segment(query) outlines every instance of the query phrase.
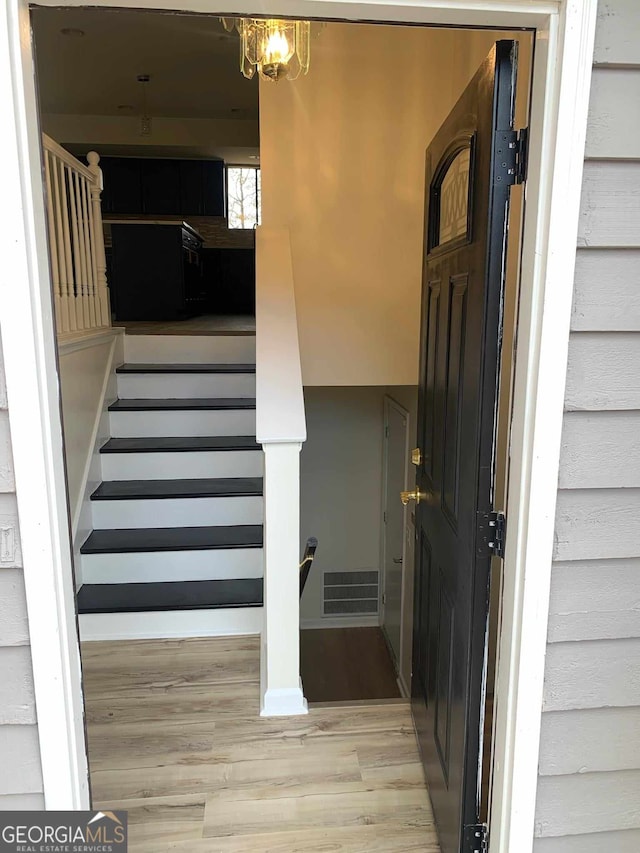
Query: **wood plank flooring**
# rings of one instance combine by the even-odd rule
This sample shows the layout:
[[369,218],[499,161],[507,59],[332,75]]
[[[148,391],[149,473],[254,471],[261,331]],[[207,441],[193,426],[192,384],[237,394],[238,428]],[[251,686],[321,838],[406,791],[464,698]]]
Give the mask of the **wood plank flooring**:
[[120,321],[115,324],[125,328],[128,335],[207,335],[211,334],[222,335],[255,335],[255,317],[240,315],[204,315],[190,319],[174,321]]
[[306,698],[311,702],[366,700],[400,698],[400,693],[393,664],[382,631],[379,627],[359,628],[312,629],[301,631],[301,672]]
[[440,853],[408,703],[342,705],[312,709],[307,717],[261,719],[259,715],[259,639],[254,637],[85,643],[82,647],[92,788],[94,807],[129,810],[130,853],[368,853]]

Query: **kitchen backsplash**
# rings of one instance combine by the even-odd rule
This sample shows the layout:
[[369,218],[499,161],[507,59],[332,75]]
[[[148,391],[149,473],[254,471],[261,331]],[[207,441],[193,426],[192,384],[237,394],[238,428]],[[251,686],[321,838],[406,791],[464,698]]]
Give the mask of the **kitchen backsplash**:
[[[123,220],[139,220],[147,219],[157,221],[183,219],[200,233],[204,241],[203,248],[251,249],[255,246],[255,232],[251,229],[229,229],[226,218],[188,215],[183,217],[179,215],[161,215],[119,214],[113,216],[114,219]],[[105,242],[107,246],[111,245],[111,235],[108,217],[104,219],[105,232]]]

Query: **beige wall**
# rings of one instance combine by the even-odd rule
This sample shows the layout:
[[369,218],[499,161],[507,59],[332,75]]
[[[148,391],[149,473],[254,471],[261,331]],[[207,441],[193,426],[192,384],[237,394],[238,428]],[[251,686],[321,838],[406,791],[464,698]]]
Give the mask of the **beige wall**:
[[473,73],[500,34],[491,32],[343,24],[328,24],[312,42],[311,69],[307,77],[277,85],[260,82],[263,223],[290,227],[300,335],[304,385],[408,385],[417,383],[421,277],[425,148]]

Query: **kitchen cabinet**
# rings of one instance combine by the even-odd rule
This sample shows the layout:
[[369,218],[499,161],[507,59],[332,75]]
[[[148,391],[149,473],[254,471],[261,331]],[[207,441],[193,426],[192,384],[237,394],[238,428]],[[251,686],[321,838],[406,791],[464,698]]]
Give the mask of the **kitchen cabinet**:
[[142,179],[142,212],[146,214],[157,215],[169,214],[176,215],[196,212],[182,210],[180,204],[180,161],[171,159],[140,159]]
[[102,207],[103,213],[142,213],[142,175],[139,160],[131,158],[102,157],[99,163],[103,173],[104,188],[102,195]]
[[183,221],[168,221],[156,223],[139,220],[111,222],[111,276],[112,301],[117,321],[138,320],[177,320],[200,314],[205,306],[205,293],[202,262],[202,239],[198,233]]
[[225,166],[222,160],[184,160],[165,158],[131,158],[105,157],[100,160],[104,178],[103,212],[109,214],[132,214],[185,216],[192,215],[221,217],[225,215]]

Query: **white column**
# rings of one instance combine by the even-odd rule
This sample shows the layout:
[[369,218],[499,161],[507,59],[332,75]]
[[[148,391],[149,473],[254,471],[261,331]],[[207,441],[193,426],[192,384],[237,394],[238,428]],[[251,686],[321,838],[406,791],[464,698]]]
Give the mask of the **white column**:
[[265,458],[264,485],[265,511],[264,540],[264,623],[261,641],[261,716],[281,716],[307,714],[308,710],[300,679],[299,626],[299,577],[300,545],[299,521],[300,509],[300,457],[301,443],[297,442],[263,443]]

